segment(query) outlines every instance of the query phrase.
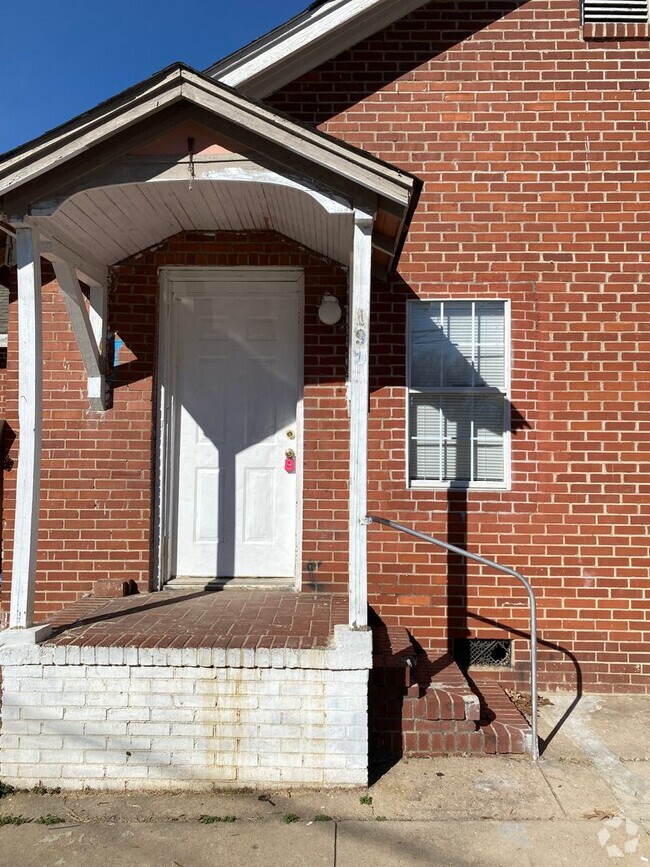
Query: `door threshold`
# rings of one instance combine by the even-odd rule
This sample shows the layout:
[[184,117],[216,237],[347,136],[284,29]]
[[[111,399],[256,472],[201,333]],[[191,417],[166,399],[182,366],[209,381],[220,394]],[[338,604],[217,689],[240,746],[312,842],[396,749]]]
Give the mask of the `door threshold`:
[[274,590],[291,591],[295,589],[295,583],[293,578],[275,577],[229,577],[177,576],[168,581],[164,586],[164,590],[184,591],[211,591],[234,590],[239,589],[269,591]]

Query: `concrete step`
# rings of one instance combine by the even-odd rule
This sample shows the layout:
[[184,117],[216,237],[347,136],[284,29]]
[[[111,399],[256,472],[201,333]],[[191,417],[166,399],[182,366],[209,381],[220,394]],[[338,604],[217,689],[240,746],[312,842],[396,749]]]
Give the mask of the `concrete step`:
[[165,584],[165,590],[173,590],[185,592],[215,591],[239,589],[268,591],[275,590],[289,591],[294,589],[295,583],[293,578],[279,578],[272,577],[261,578],[255,577],[213,578],[198,576],[178,576],[173,578]]

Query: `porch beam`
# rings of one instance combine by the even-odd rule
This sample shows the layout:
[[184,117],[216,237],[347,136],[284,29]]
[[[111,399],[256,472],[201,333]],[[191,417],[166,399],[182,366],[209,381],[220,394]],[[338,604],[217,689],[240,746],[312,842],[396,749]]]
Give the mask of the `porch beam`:
[[58,239],[43,230],[41,220],[33,220],[35,225],[41,236],[41,256],[54,264],[57,260],[61,260],[72,265],[85,283],[90,286],[99,285],[105,285],[108,271],[107,266],[100,262],[92,261],[83,254],[72,249]]
[[367,463],[368,433],[370,288],[371,284],[373,214],[355,209],[349,285],[349,373],[348,394],[350,422],[349,538],[349,624],[351,629],[363,629],[367,627]]
[[13,567],[10,608],[10,628],[25,629],[32,627],[34,618],[34,604],[39,516],[42,432],[42,304],[39,238],[37,231],[28,225],[16,229],[16,246],[18,293],[19,398],[18,405],[19,427],[19,455],[18,459]]
[[104,359],[102,355],[102,342],[105,343],[106,303],[106,290],[102,287],[91,288],[90,313],[89,312],[74,267],[68,263],[56,258],[53,263],[55,273],[82,358],[88,379],[88,395],[93,409],[105,410],[104,391]]

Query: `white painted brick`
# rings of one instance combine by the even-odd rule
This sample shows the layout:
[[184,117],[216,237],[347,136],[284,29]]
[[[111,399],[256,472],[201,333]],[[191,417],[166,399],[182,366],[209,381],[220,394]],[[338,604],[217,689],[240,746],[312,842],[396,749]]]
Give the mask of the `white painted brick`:
[[226,663],[226,648],[214,648],[212,651],[213,663],[212,663],[215,668],[223,668]]
[[194,749],[195,741],[195,737],[177,737],[157,738],[155,742],[157,747],[168,750],[190,751]]
[[122,749],[126,751],[137,751],[148,750],[152,748],[151,737],[127,735],[127,736],[114,737],[108,732],[107,743],[108,749]]
[[107,711],[107,719],[110,721],[124,721],[128,722],[133,721],[142,721],[149,720],[151,714],[147,708],[127,708],[123,707],[115,708],[110,707]]
[[[55,786],[61,782],[62,768],[62,763],[59,761],[52,763],[39,762],[36,767],[29,765],[26,766],[18,764],[14,765],[15,769],[15,775],[18,779],[22,787],[32,787],[48,780],[53,782],[45,784]],[[5,773],[5,764],[0,765],[0,777],[6,782],[9,775]]]
[[301,754],[284,753],[281,755],[277,753],[261,753],[259,756],[259,765],[262,767],[273,767],[298,768],[303,766]]
[[84,646],[80,648],[80,663],[85,666],[90,666],[95,664],[96,660],[95,647],[91,646]]
[[[43,730],[43,723],[39,720],[23,720],[19,719],[13,720],[9,720],[3,719],[2,724],[2,731],[8,733],[14,733],[36,735],[40,734]],[[49,726],[55,724],[51,721],[48,721]]]
[[261,725],[259,728],[259,736],[268,738],[272,738],[280,740],[283,738],[300,738],[302,734],[301,726],[296,726],[282,725],[278,726],[274,725]]
[[149,773],[149,768],[145,766],[137,766],[129,764],[126,768],[122,760],[114,764],[107,763],[105,767],[105,774],[107,779],[112,780],[118,780],[122,779],[137,780],[142,779],[147,777]]
[[97,735],[126,736],[128,723],[125,721],[112,721],[101,720],[99,721],[82,722],[82,730],[83,734],[93,735]]
[[109,650],[109,666],[122,666],[125,661],[125,653],[124,648],[116,647],[110,647]]
[[169,736],[171,727],[170,723],[159,722],[155,723],[150,721],[145,722],[133,722],[127,723],[127,730],[130,735],[148,735],[152,737]]
[[[285,714],[278,710],[272,710],[255,708],[248,711],[246,717],[251,723],[259,725],[261,724],[280,725],[285,722]],[[300,723],[300,715],[298,711],[293,711],[295,725]],[[220,709],[219,714],[219,719],[223,718],[226,712]],[[236,711],[231,711],[235,719],[240,718]]]
[[[151,665],[142,663],[140,667],[134,667],[131,671],[131,677],[136,680],[147,679],[153,680],[159,670]],[[165,669],[161,672],[161,676],[171,676],[170,672]],[[141,657],[145,649],[140,650]],[[147,649],[149,652],[153,653],[153,650]]]
[[118,764],[120,763],[124,764],[127,758],[126,751],[113,748],[94,750],[90,749],[84,750],[83,757],[84,762],[94,765],[104,765],[112,763]]
[[200,737],[204,737],[208,734],[212,733],[214,727],[211,723],[206,724],[192,723],[171,723],[171,734],[174,738],[183,736]]
[[98,707],[73,707],[68,705],[67,702],[61,702],[64,706],[64,720],[101,721],[107,719],[107,712],[106,708]]
[[308,683],[298,683],[290,681],[277,681],[282,696],[310,696],[321,697],[324,693],[324,688],[323,684],[318,682]]
[[[138,652],[136,667],[133,647],[110,657],[117,665],[106,664],[106,654],[99,653],[99,665],[63,665],[42,667],[34,663],[54,655],[31,654],[28,664],[5,668],[5,694],[12,690],[21,703],[6,703],[0,742],[2,765],[25,779],[41,778],[46,764],[54,786],[63,778],[65,788],[80,788],[89,783],[99,789],[209,787],[211,782],[263,785],[267,783],[353,785],[365,782],[367,741],[367,671],[313,669],[331,655],[331,651],[299,652],[267,651],[266,660],[276,668],[211,668],[216,663],[225,664],[226,653],[167,651],[164,656]],[[229,653],[227,661],[251,664],[251,653]],[[30,718],[25,696],[38,702],[38,718]],[[75,661],[95,661],[97,654],[86,655],[81,647]],[[48,718],[48,712],[58,710],[65,707],[64,717]],[[164,659],[177,663],[172,667],[149,664]],[[30,759],[40,754],[40,762],[18,761],[21,755]],[[264,654],[254,654],[257,666],[264,660]],[[333,774],[331,782],[324,779],[327,771]]]
[[[129,707],[142,707],[151,708],[153,713],[160,708],[168,708],[173,707],[173,696],[169,694],[150,692],[140,692],[136,693],[129,693]],[[139,688],[142,683],[138,683]]]
[[[63,736],[40,734],[38,736],[30,735],[20,737],[21,746],[26,746],[28,743],[32,746],[36,746],[41,750],[59,750],[63,748],[64,742]],[[2,748],[9,749],[8,745],[3,739],[2,744]]]
[[346,712],[342,710],[331,710],[327,709],[326,718],[327,724],[344,725],[367,725],[367,710],[352,712]]
[[[27,720],[33,719],[36,720],[63,720],[63,708],[59,707],[44,707],[40,706],[36,707],[27,705],[20,708],[20,718]],[[3,709],[3,717],[4,715],[4,707]]]
[[270,648],[258,648],[255,652],[255,656],[256,664],[262,668],[270,667],[271,653]]
[[101,778],[105,775],[105,767],[101,765],[75,764],[64,764],[62,768],[62,776],[64,779],[74,779],[82,781],[82,785],[86,785],[83,781],[95,780]]
[[[302,756],[305,753],[311,753],[320,754],[324,753],[325,747],[325,742],[324,738],[320,739],[315,739],[302,738],[294,740],[282,740],[279,745],[279,750],[283,753],[297,753]],[[278,745],[276,741],[274,750],[278,751]],[[269,750],[271,753],[273,750]]]
[[172,707],[166,708],[153,707],[151,711],[151,719],[160,722],[169,722],[190,723],[194,721],[196,717],[196,709],[185,709]]
[[54,665],[66,665],[68,657],[67,652],[67,648],[64,646],[55,646],[54,649]]
[[322,784],[324,775],[323,769],[296,767],[290,768],[280,768],[280,781],[287,782],[298,784]]
[[262,784],[267,783],[280,782],[280,772],[278,768],[262,767],[240,767],[237,772],[237,780],[242,783],[249,783]]
[[8,708],[18,706],[40,706],[42,702],[42,694],[31,690],[26,690],[24,696],[18,691],[10,691],[7,689],[3,691],[3,707]]
[[[16,683],[16,687],[21,691],[29,692],[37,689],[40,692],[55,692],[62,693],[65,682],[65,678],[49,678],[26,676]],[[6,680],[5,682],[5,689],[9,688]]]
[[[128,766],[136,765],[145,765],[149,767],[167,767],[171,765],[171,752],[165,752],[158,749],[149,751],[135,752],[131,751],[131,755],[128,759]],[[169,775],[169,768],[167,772]]]
[[37,765],[40,761],[40,753],[38,749],[20,747],[11,751],[11,756],[18,764]]
[[[238,695],[233,695],[231,696],[220,696],[217,703],[218,707],[241,709],[245,709],[258,708],[259,700],[256,696]],[[215,704],[213,700],[213,706]],[[202,706],[206,706],[204,703]]]
[[[303,697],[295,696],[285,696],[282,700],[282,705],[283,709],[292,710],[297,710],[302,709],[309,700],[308,696]],[[262,695],[257,699],[259,708],[263,710],[276,710],[279,702],[277,696]]]

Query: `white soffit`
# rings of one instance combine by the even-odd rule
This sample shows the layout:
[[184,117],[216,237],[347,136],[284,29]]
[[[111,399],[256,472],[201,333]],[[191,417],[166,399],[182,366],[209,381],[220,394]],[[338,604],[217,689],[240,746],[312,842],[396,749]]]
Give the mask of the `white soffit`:
[[425,4],[422,0],[330,0],[319,5],[314,5],[284,24],[208,68],[205,74],[237,89],[249,96],[261,99],[403,17]]
[[291,186],[266,182],[253,183],[231,179],[211,180],[196,180],[190,190],[186,181],[125,184],[84,191],[74,195],[49,217],[32,217],[31,222],[50,240],[76,252],[88,260],[107,267],[152,246],[181,231],[237,231],[273,229],[322,255],[346,265],[349,261],[352,212],[342,207],[328,211],[317,199]]

